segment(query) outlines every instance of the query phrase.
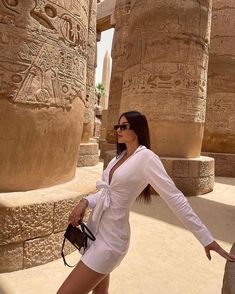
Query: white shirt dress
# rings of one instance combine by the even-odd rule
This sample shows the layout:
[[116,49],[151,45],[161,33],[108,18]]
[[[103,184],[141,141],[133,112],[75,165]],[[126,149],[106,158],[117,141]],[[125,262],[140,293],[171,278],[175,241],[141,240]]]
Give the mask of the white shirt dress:
[[109,184],[109,173],[112,168],[124,155],[126,151],[123,151],[121,155],[112,159],[102,174],[102,181],[97,181],[97,187],[99,191],[86,197],[89,203],[89,207],[93,209],[89,217],[87,225],[96,237],[95,241],[88,241],[88,247],[81,259],[83,263],[93,270],[99,273],[105,274],[109,273],[118,266],[128,251],[130,237],[129,212],[132,205],[143,190],[149,184],[153,187],[181,221],[195,236],[199,240],[203,246],[210,244],[214,239],[208,230],[189,205],[187,200],[180,190],[178,190],[172,180],[168,175],[165,170],[162,163],[156,154],[144,146],[139,146],[135,152],[115,170],[112,176],[111,182]]

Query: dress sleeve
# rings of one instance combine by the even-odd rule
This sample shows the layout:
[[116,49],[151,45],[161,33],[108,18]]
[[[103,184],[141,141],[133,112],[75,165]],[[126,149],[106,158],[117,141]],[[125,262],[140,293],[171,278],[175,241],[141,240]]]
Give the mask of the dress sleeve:
[[169,207],[180,220],[186,228],[190,230],[201,243],[204,246],[206,246],[215,240],[207,228],[193,210],[189,204],[186,198],[183,194],[175,185],[171,178],[167,174],[163,165],[161,161],[157,155],[153,155],[146,163],[144,170],[144,177],[147,182],[157,191],[162,199],[166,202]]
[[85,197],[84,198],[88,200],[88,208],[90,208],[94,209],[96,205],[97,201],[100,196],[102,192],[103,191],[98,191],[98,192],[91,194]]

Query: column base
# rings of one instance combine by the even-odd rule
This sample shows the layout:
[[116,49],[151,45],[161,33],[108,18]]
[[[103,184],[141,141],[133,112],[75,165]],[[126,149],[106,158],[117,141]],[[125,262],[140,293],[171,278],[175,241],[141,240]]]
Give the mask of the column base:
[[201,156],[198,158],[179,158],[161,157],[161,160],[166,170],[169,175],[173,180],[178,189],[182,191],[185,196],[192,196],[201,195],[212,191],[214,186],[214,159],[209,157]]
[[78,167],[90,166],[94,166],[98,164],[99,162],[99,156],[98,143],[81,143],[80,146],[78,163],[77,164]]
[[[61,257],[61,249],[64,233],[67,226],[69,216],[72,210],[81,198],[95,190],[95,182],[100,179],[102,171],[102,164],[89,169],[77,168],[75,178],[70,182],[48,188],[22,192],[0,193],[0,225],[1,229],[0,238],[0,273],[14,271],[29,268],[50,262]],[[68,254],[76,250],[74,246],[67,241],[65,248],[65,254]],[[87,220],[88,215],[87,213],[84,220]]]
[[235,154],[223,153],[204,152],[202,152],[203,157],[204,156],[208,156],[214,158],[215,162],[215,176],[226,177],[235,177]]

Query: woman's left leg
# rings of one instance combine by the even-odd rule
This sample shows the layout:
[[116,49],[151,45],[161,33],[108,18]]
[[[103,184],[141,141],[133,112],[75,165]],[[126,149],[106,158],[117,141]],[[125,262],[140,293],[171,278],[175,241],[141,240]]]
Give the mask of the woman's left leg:
[[94,271],[88,267],[81,261],[79,261],[78,265],[77,265],[66,279],[58,291],[57,294],[87,294],[99,284],[107,275],[105,274],[101,274],[97,272]]
[[93,289],[92,294],[109,294],[108,288],[109,289],[110,274],[108,274],[97,286]]

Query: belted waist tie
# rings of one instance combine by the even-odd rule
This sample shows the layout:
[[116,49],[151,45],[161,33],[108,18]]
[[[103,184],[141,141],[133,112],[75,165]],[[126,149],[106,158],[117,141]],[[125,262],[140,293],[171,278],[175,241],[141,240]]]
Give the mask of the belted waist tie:
[[110,186],[106,183],[102,181],[97,181],[96,184],[96,188],[99,190],[103,189],[100,197],[99,198],[93,211],[92,218],[94,226],[95,224],[95,229],[94,233],[96,234],[98,230],[101,218],[102,215],[105,210],[110,207],[111,199],[111,193]]

